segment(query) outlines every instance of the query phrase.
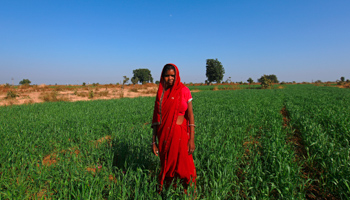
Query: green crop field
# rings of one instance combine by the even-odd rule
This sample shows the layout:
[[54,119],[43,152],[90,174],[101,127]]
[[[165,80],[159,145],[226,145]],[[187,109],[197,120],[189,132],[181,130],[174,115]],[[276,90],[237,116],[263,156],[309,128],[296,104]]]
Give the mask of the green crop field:
[[[193,102],[196,125],[196,148],[194,159],[197,171],[197,187],[189,189],[190,193],[196,190],[197,199],[312,199],[313,195],[324,198],[348,199],[350,195],[350,141],[350,90],[330,87],[307,85],[286,85],[284,89],[252,89],[211,91],[201,88],[201,92],[193,93]],[[160,169],[159,158],[154,156],[150,151],[151,135],[150,123],[153,111],[154,98],[144,98],[69,102],[58,102],[16,106],[0,107],[0,199],[183,199],[190,199],[194,197],[183,194],[181,186],[167,189],[160,195],[156,193],[157,177]]]

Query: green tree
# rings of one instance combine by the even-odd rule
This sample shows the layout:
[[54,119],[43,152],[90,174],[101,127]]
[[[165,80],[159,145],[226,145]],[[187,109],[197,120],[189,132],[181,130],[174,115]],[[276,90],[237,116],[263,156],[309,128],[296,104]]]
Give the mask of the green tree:
[[137,79],[138,77],[138,81],[142,83],[142,84],[148,82],[153,82],[153,77],[152,79],[151,71],[148,69],[135,69],[137,70],[133,70],[134,77],[133,75],[134,81],[136,77]]
[[18,83],[21,85],[30,85],[31,81],[28,79],[24,79]]
[[125,85],[129,80],[130,79],[126,76],[123,76],[124,80],[123,78],[123,85]]
[[246,81],[250,84],[254,83],[254,81],[251,77]]
[[218,83],[220,83],[223,79],[223,78],[225,71],[223,66],[220,61],[217,60],[219,59],[207,59],[206,62],[206,75],[208,79],[209,84],[214,81]]
[[258,79],[259,84],[260,83],[262,83],[264,77],[264,80],[266,78],[270,80],[272,84],[273,83],[279,83],[279,82],[276,75],[272,74],[270,75],[264,75],[260,77],[262,78]]
[[340,78],[341,82],[345,82],[345,77],[342,77]]
[[137,77],[133,77],[132,76],[131,81],[134,85],[138,83],[139,79]]
[[269,79],[268,75],[264,75],[260,78],[261,88],[264,89],[271,88],[272,84],[272,82],[270,78]]

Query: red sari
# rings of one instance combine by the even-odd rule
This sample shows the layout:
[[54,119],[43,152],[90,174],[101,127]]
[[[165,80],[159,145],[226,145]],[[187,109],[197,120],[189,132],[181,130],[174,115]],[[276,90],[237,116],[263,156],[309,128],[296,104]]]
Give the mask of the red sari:
[[196,170],[194,164],[192,155],[188,155],[188,150],[189,132],[187,110],[186,112],[184,121],[181,125],[177,125],[176,122],[179,115],[179,110],[180,104],[183,100],[183,89],[185,86],[180,81],[179,71],[176,65],[172,64],[175,69],[175,78],[173,86],[165,91],[165,83],[163,77],[161,77],[156,99],[155,104],[152,125],[158,125],[157,136],[159,144],[158,146],[161,163],[161,171],[158,178],[160,184],[160,188],[162,188],[165,178],[170,181],[174,178],[180,178],[188,185],[191,181],[195,182],[196,174]]

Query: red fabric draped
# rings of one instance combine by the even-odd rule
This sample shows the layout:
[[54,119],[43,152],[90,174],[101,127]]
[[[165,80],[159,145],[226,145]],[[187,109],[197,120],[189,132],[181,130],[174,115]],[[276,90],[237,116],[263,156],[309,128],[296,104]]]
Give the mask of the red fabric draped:
[[165,82],[162,76],[161,77],[155,103],[152,125],[158,125],[157,136],[159,144],[158,146],[159,150],[159,154],[161,161],[161,171],[159,177],[160,184],[162,188],[165,177],[169,178],[178,177],[185,180],[187,184],[193,179],[194,181],[196,174],[192,155],[188,155],[188,148],[187,144],[189,139],[187,114],[185,115],[185,119],[182,125],[175,124],[179,114],[179,107],[183,97],[182,92],[184,86],[180,79],[179,71],[176,65],[172,64],[175,69],[175,78],[173,86],[165,91]]

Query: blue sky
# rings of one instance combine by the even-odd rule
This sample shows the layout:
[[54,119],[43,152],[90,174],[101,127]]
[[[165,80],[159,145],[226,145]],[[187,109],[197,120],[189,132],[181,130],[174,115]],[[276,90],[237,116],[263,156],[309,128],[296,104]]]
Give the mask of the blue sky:
[[280,81],[334,81],[343,76],[350,80],[350,1],[298,0],[215,1],[211,0],[192,1],[188,0],[139,1],[75,0],[0,0],[0,84],[11,83],[13,77],[15,85],[24,78],[30,79],[33,84],[66,84],[97,83],[104,84],[120,82],[125,75],[131,78],[133,69],[144,68],[150,69],[154,80],[159,80],[162,67],[167,63],[177,64],[183,82],[204,82],[206,78],[206,59],[217,58],[225,67],[224,81],[230,76],[232,81],[246,81],[250,76],[255,81],[264,74],[275,74]]

